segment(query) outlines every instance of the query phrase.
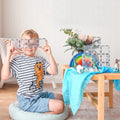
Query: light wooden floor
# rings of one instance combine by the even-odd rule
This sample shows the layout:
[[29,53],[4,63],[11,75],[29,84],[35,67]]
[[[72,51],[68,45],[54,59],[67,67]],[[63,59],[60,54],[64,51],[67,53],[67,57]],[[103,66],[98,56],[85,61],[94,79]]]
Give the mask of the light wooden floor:
[[[0,90],[0,120],[10,120],[9,113],[8,109],[10,104],[15,101],[17,101],[16,97],[16,93],[18,86],[13,84],[5,84],[3,88],[1,89]],[[87,98],[84,98],[82,104],[79,109],[75,116],[73,116],[71,110],[70,111],[70,115],[68,119],[66,120],[97,120],[97,112],[95,108],[93,106],[88,100]],[[114,105],[112,109],[109,109],[108,107],[107,98],[105,98],[105,120],[120,120],[120,92],[119,92],[114,89]],[[59,93],[62,93],[62,86],[60,85],[58,85],[57,89],[53,89],[51,85],[47,84],[49,85],[44,85],[44,88],[45,90]],[[87,89],[91,91],[95,91],[98,89],[94,86],[89,85],[88,84]],[[107,90],[107,86],[105,86],[105,90]]]
[[[9,105],[15,101],[17,101],[16,94],[18,88],[17,84],[5,84],[1,90],[0,88],[0,120],[10,120],[9,111]],[[51,84],[44,84],[44,88],[45,86],[47,90],[48,87],[49,89],[52,88]],[[56,85],[60,88],[63,86],[60,85]],[[60,91],[59,93],[61,93]]]
[[4,86],[1,90],[0,88],[0,120],[10,120],[8,109],[8,107],[12,102],[17,101],[16,96],[16,92],[18,87],[16,87],[18,86],[13,84],[12,86],[12,84],[8,85],[7,84],[5,85]]

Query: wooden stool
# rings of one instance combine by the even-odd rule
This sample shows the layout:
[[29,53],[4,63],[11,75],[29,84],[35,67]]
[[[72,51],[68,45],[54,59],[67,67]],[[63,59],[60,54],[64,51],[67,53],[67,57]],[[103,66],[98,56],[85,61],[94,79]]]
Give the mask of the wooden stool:
[[[108,97],[108,107],[111,108],[113,107],[113,80],[116,79],[114,80],[118,79],[119,81],[120,77],[120,73],[104,73],[100,74],[97,74],[92,77],[91,80],[97,80],[98,86],[98,92],[90,92],[86,90],[85,89],[84,97],[87,97],[88,99],[94,106],[97,109],[98,113],[98,120],[104,120],[104,97]],[[63,71],[63,75],[64,77],[64,73],[67,68],[70,68],[69,65],[62,65],[61,68]],[[105,92],[104,90],[105,82],[103,81],[108,80],[108,92]],[[94,97],[98,97],[98,101],[96,98]]]

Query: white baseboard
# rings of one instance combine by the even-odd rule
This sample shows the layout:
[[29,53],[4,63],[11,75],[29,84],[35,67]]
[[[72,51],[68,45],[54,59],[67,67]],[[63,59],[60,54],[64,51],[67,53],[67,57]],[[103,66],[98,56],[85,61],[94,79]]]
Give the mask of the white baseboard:
[[0,88],[2,88],[4,84],[4,81],[2,79],[0,82]]

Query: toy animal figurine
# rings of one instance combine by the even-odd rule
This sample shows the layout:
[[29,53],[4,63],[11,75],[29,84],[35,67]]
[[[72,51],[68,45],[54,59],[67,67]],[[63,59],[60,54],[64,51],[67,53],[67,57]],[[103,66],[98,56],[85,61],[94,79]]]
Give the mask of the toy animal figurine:
[[77,72],[82,73],[84,72],[84,70],[83,66],[79,65],[76,66]]
[[119,65],[120,59],[115,59],[115,72],[119,71]]
[[37,76],[36,83],[39,89],[40,87],[40,81],[42,81],[43,77],[43,64],[40,62],[38,62],[36,63],[34,69],[35,67],[35,74],[33,75]]

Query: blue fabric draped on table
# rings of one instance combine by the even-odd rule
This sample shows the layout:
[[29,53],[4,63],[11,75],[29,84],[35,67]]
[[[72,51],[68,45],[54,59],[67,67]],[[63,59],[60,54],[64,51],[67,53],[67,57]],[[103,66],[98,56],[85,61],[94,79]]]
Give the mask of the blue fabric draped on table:
[[[114,69],[109,67],[103,66],[101,69],[99,66],[99,72],[86,72],[79,74],[81,73],[78,73],[76,69],[72,68],[66,69],[64,76],[63,83],[63,97],[65,104],[69,105],[70,104],[72,112],[73,112],[73,115],[75,115],[81,104],[83,99],[83,94],[86,87],[93,75],[103,73],[114,73]],[[120,91],[120,80],[113,80],[113,81],[115,85],[116,90]]]

